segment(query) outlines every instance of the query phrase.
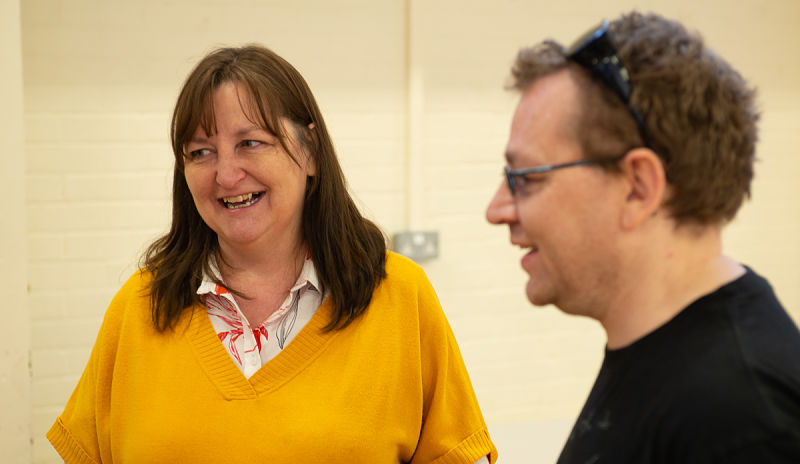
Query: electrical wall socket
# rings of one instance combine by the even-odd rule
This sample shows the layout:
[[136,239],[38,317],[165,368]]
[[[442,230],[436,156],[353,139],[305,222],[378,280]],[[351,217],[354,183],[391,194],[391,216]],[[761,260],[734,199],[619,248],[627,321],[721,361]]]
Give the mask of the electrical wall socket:
[[438,257],[438,231],[405,231],[394,234],[392,241],[392,249],[398,253],[408,257],[416,261],[432,259]]

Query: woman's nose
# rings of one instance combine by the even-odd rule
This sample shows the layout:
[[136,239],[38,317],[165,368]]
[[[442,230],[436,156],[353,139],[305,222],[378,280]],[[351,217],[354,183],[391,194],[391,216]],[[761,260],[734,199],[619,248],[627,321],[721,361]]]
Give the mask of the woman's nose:
[[513,223],[517,221],[517,211],[516,204],[506,182],[504,180],[496,191],[487,208],[486,213],[486,218],[489,223],[497,225],[508,224]]
[[224,188],[233,188],[239,182],[246,177],[246,172],[241,164],[242,160],[236,155],[235,150],[221,150],[218,152],[217,165],[216,180],[219,185]]

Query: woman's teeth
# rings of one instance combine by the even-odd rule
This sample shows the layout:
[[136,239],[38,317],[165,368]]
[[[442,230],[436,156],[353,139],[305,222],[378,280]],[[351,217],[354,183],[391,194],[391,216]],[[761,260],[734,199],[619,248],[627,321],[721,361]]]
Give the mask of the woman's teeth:
[[261,193],[250,193],[231,197],[225,197],[221,199],[226,208],[231,209],[243,208],[252,205],[261,195]]

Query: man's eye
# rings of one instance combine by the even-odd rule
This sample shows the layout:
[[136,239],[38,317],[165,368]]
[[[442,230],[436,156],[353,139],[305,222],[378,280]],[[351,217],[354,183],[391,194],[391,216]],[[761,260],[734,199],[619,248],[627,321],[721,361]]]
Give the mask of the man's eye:
[[534,177],[530,177],[527,175],[520,175],[522,176],[518,176],[516,182],[518,186],[523,187],[530,185],[532,185],[542,180]]
[[534,188],[538,184],[544,179],[544,178],[530,175],[521,175],[516,177],[515,183],[516,185],[516,189],[520,192],[527,192]]

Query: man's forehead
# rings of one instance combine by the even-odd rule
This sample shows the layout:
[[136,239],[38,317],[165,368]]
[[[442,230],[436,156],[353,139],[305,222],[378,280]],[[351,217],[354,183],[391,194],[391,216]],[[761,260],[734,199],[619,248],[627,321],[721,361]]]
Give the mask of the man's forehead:
[[506,150],[506,159],[511,166],[524,159],[528,161],[544,162],[549,160],[527,159],[531,157],[538,158],[539,153],[552,152],[556,145],[561,144],[574,138],[574,131],[569,129],[575,125],[579,103],[577,86],[567,71],[560,71],[537,80],[523,92],[513,116],[510,135]]
[[549,118],[556,118],[574,113],[579,106],[579,100],[577,83],[567,70],[563,70],[538,79],[522,92],[520,99],[516,108],[512,124],[530,124],[536,116],[536,122]]

